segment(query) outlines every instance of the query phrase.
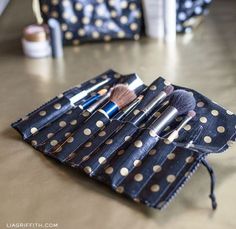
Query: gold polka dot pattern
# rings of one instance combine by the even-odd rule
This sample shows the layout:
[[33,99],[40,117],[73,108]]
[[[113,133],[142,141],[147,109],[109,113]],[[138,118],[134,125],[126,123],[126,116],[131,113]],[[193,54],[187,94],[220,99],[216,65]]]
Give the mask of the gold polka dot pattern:
[[[65,140],[65,144],[61,144],[57,137],[57,131],[51,130],[45,133],[44,137],[53,150],[53,156],[58,157],[64,153],[65,146],[70,147],[76,144],[82,138],[87,138],[87,141],[74,153],[70,153],[67,159],[73,161],[80,157],[81,168],[86,173],[92,176],[96,175],[97,170],[114,182],[119,181],[113,186],[116,191],[120,193],[130,193],[129,185],[139,186],[143,187],[148,196],[158,198],[166,187],[171,187],[179,183],[180,175],[185,179],[191,175],[192,171],[188,170],[198,162],[198,154],[193,153],[192,148],[185,149],[185,145],[174,145],[163,138],[157,139],[155,133],[148,128],[148,125],[143,124],[142,129],[138,128],[141,134],[146,130],[146,138],[126,133],[120,138],[122,141],[120,147],[111,156],[109,150],[117,143],[115,137],[118,132],[114,135],[110,134],[115,129],[106,128],[107,123],[101,116],[93,120],[93,123],[89,125],[81,125],[78,116],[74,116],[76,107],[68,111],[64,111],[64,103],[57,102],[52,102],[49,110],[48,106],[34,112],[38,119],[45,119],[52,112],[64,112],[62,116],[54,123],[57,128],[63,131],[62,135]],[[190,136],[196,129],[196,123],[202,126],[203,130],[197,140],[191,144],[191,147],[203,146],[208,149],[213,146],[217,145],[219,141],[227,136],[229,127],[226,121],[222,119],[222,115],[228,119],[233,117],[232,112],[228,110],[223,112],[219,106],[213,106],[209,109],[209,101],[200,98],[197,102],[196,110],[197,114],[194,120],[185,125],[184,131],[179,134],[180,140],[182,136]],[[41,133],[41,126],[32,124],[27,130],[32,137],[28,142],[36,148],[40,146],[37,135]],[[103,141],[101,147],[106,147],[107,151],[102,154],[94,155],[96,143]],[[154,93],[158,90],[158,86],[152,85],[147,92]],[[97,27],[103,26],[104,21],[98,18],[95,23]],[[75,129],[79,129],[82,126],[80,136],[76,138],[74,137]],[[227,146],[232,146],[234,138],[224,140]],[[138,107],[131,112],[132,116],[138,114],[142,108]],[[80,115],[85,120],[91,115],[81,111]],[[183,120],[184,116],[178,116],[174,122],[179,124]],[[150,149],[146,150],[146,148],[150,143],[150,138],[156,143]],[[119,18],[121,24],[126,24],[128,19],[125,17]],[[133,195],[132,199],[143,202],[142,198]],[[77,30],[80,35],[86,32],[83,27]],[[93,79],[88,81],[91,85],[100,82]],[[95,31],[91,31],[93,37],[101,36]],[[124,162],[117,167],[115,162],[120,160]],[[230,128],[236,129],[236,123],[232,122]],[[173,127],[171,123],[166,130],[171,131]],[[135,6],[128,4],[127,7],[135,10]],[[91,11],[97,10],[89,6],[86,10]],[[131,155],[133,156],[132,160],[125,160]],[[159,116],[161,112],[157,111],[154,116]],[[127,150],[128,146],[132,146],[132,151]],[[182,170],[176,171],[176,166],[184,170]],[[116,78],[120,79],[120,74],[116,74]],[[103,79],[110,77],[107,75],[103,75]],[[69,28],[64,28],[67,33]],[[94,129],[99,130],[94,134]],[[160,205],[166,201],[160,201]],[[56,0],[52,3],[56,5]],[[75,19],[71,18],[69,20],[73,21]],[[61,27],[66,27],[63,23]],[[139,155],[140,152],[144,153]],[[77,8],[80,8],[78,4]]]
[[127,168],[123,167],[124,168],[121,168],[120,172],[121,176],[127,176],[129,172]]
[[[109,41],[112,39],[122,39],[124,38],[137,40],[140,36],[142,18],[141,2],[136,0],[122,0],[120,4],[116,4],[114,0],[105,1],[103,0],[99,0],[86,4],[82,1],[78,1],[73,4],[69,1],[57,1],[59,0],[46,1],[42,0],[41,9],[43,18],[46,20],[50,17],[56,18],[60,21],[63,34],[63,40],[64,44],[76,45],[93,40],[100,40]],[[90,24],[93,26],[93,31],[85,27]]]

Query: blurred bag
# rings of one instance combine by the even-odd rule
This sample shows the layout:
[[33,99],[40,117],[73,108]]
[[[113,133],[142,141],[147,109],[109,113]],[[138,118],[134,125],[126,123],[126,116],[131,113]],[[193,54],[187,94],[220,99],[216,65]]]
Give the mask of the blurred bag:
[[109,41],[115,39],[132,39],[137,40],[140,36],[142,19],[141,4],[141,0],[107,0],[109,1],[101,0],[39,0],[40,13],[44,21],[46,24],[49,18],[55,18],[60,22],[63,35],[63,45],[70,45],[72,44],[76,45],[91,41]]
[[209,5],[211,4],[212,0],[176,0],[177,2],[177,8],[176,23],[177,27],[176,28],[178,33],[189,33],[201,23],[204,17],[208,12]]

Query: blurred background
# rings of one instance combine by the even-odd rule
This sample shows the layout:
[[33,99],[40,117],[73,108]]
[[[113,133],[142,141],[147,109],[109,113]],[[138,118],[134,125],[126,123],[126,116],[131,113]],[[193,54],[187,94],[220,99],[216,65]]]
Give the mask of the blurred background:
[[[7,223],[24,222],[49,222],[58,223],[57,228],[136,228],[198,228],[204,225],[204,228],[229,229],[236,227],[235,211],[236,151],[235,145],[223,154],[209,156],[209,160],[217,175],[216,191],[219,207],[214,213],[210,208],[209,191],[209,178],[206,171],[201,167],[171,205],[165,210],[161,212],[131,203],[111,192],[106,188],[53,162],[47,160],[41,155],[19,140],[19,136],[9,127],[10,123],[47,101],[56,95],[109,69],[113,69],[122,74],[137,73],[147,85],[160,76],[175,84],[195,89],[235,113],[236,79],[236,0],[190,1],[148,1],[100,0],[95,1],[45,0],[40,1],[24,0],[0,0],[0,94],[1,114],[0,119],[1,149],[0,220],[1,228],[7,228]],[[59,22],[61,44],[53,35],[55,30],[40,23],[45,22],[52,18]],[[107,4],[106,9],[98,8],[99,4]]]

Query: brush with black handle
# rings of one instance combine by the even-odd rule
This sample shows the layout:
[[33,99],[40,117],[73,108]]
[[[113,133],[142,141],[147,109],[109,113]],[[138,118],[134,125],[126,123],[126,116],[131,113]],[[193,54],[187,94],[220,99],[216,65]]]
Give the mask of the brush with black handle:
[[169,105],[155,121],[148,126],[148,129],[144,130],[139,136],[137,136],[133,144],[132,144],[127,148],[123,157],[121,157],[113,163],[113,171],[118,171],[110,176],[113,182],[113,187],[116,188],[125,180],[125,178],[134,167],[135,167],[134,162],[137,161],[141,161],[157,143],[160,134],[178,115],[182,115],[195,108],[196,102],[192,94],[184,90],[177,90],[172,93],[169,101]]
[[139,126],[153,111],[163,100],[173,92],[174,88],[173,86],[169,85],[170,86],[166,86],[152,101],[151,100],[148,104],[144,109],[140,110],[138,114],[131,119],[130,122],[131,122],[137,126]]
[[91,136],[95,134],[102,128],[109,123],[112,117],[117,114],[117,112],[126,106],[130,103],[137,97],[135,93],[128,88],[128,86],[121,84],[117,84],[113,89],[108,103],[105,104],[102,108],[98,110],[77,130],[73,133],[70,136],[64,143],[55,144],[54,150],[52,152],[55,156],[55,157],[61,161],[64,161],[68,156],[70,154],[76,150],[88,140]]

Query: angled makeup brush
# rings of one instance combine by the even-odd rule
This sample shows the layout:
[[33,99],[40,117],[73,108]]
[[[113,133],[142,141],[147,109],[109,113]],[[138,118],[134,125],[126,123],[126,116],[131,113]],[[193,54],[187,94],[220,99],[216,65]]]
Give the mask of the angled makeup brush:
[[74,104],[88,95],[88,94],[97,89],[111,80],[111,79],[108,78],[104,80],[99,83],[98,83],[91,87],[78,93],[70,98],[70,103],[74,106],[76,105]]
[[196,101],[192,93],[188,92],[184,90],[177,90],[172,93],[172,94],[169,101],[169,105],[161,114],[149,127],[151,129],[158,135],[160,134],[162,130],[178,116],[188,112],[194,109],[196,105]]
[[114,116],[117,112],[126,106],[130,103],[137,97],[135,93],[131,90],[129,89],[127,85],[119,84],[117,84],[113,89],[111,93],[110,99],[108,103],[103,106],[102,108],[98,110],[98,112],[103,113],[106,117],[110,118]]
[[185,117],[177,127],[178,128],[174,129],[175,130],[171,132],[167,139],[169,142],[173,142],[176,138],[178,138],[180,130],[186,126],[189,121],[195,117],[196,113],[196,112],[192,110],[188,112],[188,113]]
[[106,89],[102,89],[100,90],[93,96],[92,96],[82,104],[79,106],[81,109],[85,109],[87,108],[95,102],[97,101],[109,91]]
[[169,95],[173,92],[174,88],[174,87],[170,85],[171,86],[166,86],[151,102],[132,119],[129,121],[138,126],[147,116],[151,114],[156,107],[158,105]]

